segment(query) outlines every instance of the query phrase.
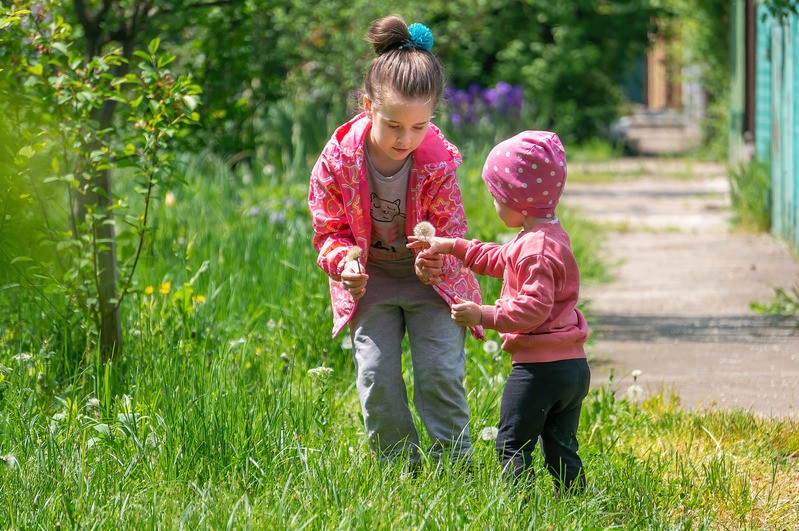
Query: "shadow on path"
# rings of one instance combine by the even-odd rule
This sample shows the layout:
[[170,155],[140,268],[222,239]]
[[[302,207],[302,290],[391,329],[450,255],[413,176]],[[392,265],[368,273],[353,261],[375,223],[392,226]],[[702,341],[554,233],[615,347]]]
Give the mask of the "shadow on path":
[[721,317],[603,314],[593,314],[591,324],[597,338],[618,341],[680,341],[726,343],[758,343],[764,341],[795,341],[799,336],[799,318],[782,316],[760,315],[725,316]]

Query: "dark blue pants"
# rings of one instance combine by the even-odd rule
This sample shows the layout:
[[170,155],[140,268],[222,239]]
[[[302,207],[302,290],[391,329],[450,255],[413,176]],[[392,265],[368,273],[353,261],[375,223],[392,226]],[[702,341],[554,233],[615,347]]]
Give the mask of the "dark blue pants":
[[497,440],[497,451],[504,470],[518,479],[532,475],[532,454],[539,439],[546,467],[555,480],[556,491],[585,488],[585,478],[582,462],[578,454],[577,432],[582,402],[589,390],[590,372],[586,359],[570,359],[555,362],[519,364],[513,366],[503,391]]

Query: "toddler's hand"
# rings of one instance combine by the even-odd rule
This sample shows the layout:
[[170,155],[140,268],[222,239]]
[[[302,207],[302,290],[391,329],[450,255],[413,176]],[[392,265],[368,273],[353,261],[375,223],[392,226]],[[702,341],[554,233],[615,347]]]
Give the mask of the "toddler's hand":
[[341,274],[342,283],[355,300],[362,298],[365,294],[365,290],[368,279],[368,275],[361,272],[361,268],[358,262],[353,260],[347,262]]
[[455,242],[454,238],[434,237],[429,238],[425,241],[421,241],[415,236],[409,236],[408,239],[409,243],[405,247],[416,250],[421,250],[425,253],[428,249],[431,253],[446,254],[450,254]]
[[455,304],[451,304],[451,317],[458,325],[465,326],[477,326],[482,324],[482,313],[480,305],[470,301],[468,301],[456,296],[455,299]]

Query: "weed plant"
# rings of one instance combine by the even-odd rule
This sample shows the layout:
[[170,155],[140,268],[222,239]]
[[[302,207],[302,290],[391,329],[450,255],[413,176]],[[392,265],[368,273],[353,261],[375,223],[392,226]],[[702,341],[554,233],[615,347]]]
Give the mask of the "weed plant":
[[[91,349],[66,377],[51,368],[60,355],[58,338],[25,328],[25,315],[0,333],[0,523],[7,529],[423,529],[790,529],[799,526],[799,424],[793,419],[761,419],[745,412],[684,412],[675,396],[654,395],[641,402],[616,391],[621,382],[593,389],[585,404],[579,436],[590,485],[586,494],[557,498],[539,457],[536,478],[528,488],[518,488],[501,480],[490,429],[498,422],[499,400],[510,363],[494,344],[468,340],[466,386],[472,414],[471,430],[476,452],[474,469],[465,471],[428,459],[417,476],[408,476],[400,463],[384,465],[374,458],[365,443],[349,345],[329,336],[331,320],[326,278],[316,265],[305,198],[307,182],[262,180],[207,156],[184,157],[186,180],[158,205],[150,250],[144,258],[136,288],[125,306],[125,356],[105,364]],[[472,238],[495,239],[504,234],[478,176],[482,153],[466,153],[461,179]],[[567,211],[561,213],[574,241],[586,282],[602,273],[596,230]],[[499,283],[481,278],[487,301],[498,296]],[[413,366],[406,365],[406,381],[412,381]]]

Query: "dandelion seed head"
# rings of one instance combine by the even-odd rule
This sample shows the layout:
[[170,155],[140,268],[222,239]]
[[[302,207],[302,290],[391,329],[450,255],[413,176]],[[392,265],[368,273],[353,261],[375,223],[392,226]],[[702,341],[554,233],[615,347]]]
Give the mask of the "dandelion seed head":
[[636,369],[631,372],[631,376],[635,379],[636,379],[641,376],[642,372],[641,370]]
[[435,228],[430,222],[426,221],[420,221],[414,228],[414,236],[420,241],[424,242],[428,242],[434,237],[436,233]]
[[498,427],[489,426],[491,427],[486,427],[482,429],[479,436],[481,440],[486,441],[492,441],[496,440],[498,433]]
[[17,460],[13,454],[8,454],[0,456],[0,461],[2,461],[9,469],[14,470],[18,464]]
[[352,245],[354,246],[349,247],[347,253],[347,261],[353,261],[358,260],[361,256],[363,251],[361,247],[357,245]]
[[492,340],[488,340],[484,342],[483,349],[485,353],[492,354],[498,352],[499,348],[499,346],[497,342]]
[[341,345],[344,350],[351,350],[353,347],[352,340],[351,336],[347,334],[343,336],[341,341]]
[[637,402],[639,398],[643,394],[643,390],[641,386],[637,385],[631,385],[627,390],[626,394],[629,400]]

